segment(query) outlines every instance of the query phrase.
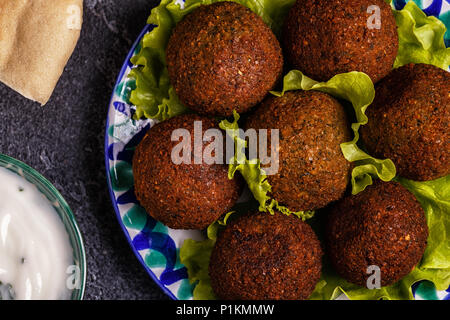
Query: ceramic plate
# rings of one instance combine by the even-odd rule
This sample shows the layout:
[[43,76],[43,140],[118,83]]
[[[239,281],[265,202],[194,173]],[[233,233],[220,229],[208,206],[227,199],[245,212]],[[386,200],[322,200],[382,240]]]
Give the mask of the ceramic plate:
[[[174,299],[192,299],[192,287],[187,278],[187,269],[179,262],[179,250],[184,240],[189,238],[197,240],[204,239],[199,230],[174,230],[151,218],[139,204],[134,193],[132,167],[131,163],[134,150],[149,129],[156,123],[152,120],[141,120],[137,121],[133,119],[134,108],[129,101],[130,92],[135,88],[135,83],[127,78],[132,66],[130,59],[139,49],[139,44],[144,35],[153,29],[154,25],[147,25],[137,39],[126,58],[117,80],[110,102],[107,119],[105,141],[105,153],[108,184],[113,205],[120,225],[130,245],[136,256],[148,273],[167,295]],[[449,0],[422,1],[415,1],[426,13],[441,17],[442,21],[450,22],[449,13]],[[413,289],[416,299],[450,299],[450,290],[437,293],[433,286],[428,286],[425,282],[414,285]],[[405,1],[394,1],[399,10],[404,6]],[[450,45],[449,37],[445,45]]]

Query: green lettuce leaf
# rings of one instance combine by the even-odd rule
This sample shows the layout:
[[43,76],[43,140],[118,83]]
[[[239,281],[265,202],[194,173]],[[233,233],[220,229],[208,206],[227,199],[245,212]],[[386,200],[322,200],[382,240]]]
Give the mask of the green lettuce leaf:
[[136,106],[135,118],[139,119],[143,117],[147,118],[156,119],[160,121],[166,120],[174,116],[188,112],[188,110],[179,100],[175,93],[173,88],[170,83],[165,60],[165,49],[172,30],[181,17],[178,13],[180,7],[169,0],[163,0],[160,5],[153,9],[147,23],[155,25],[153,30],[145,35],[140,44],[140,51],[132,57],[131,61],[135,67],[131,71],[129,75],[129,79],[134,79],[136,83],[136,89],[131,92],[130,102]]
[[310,299],[335,299],[343,293],[351,299],[360,300],[388,299],[393,300],[408,300],[413,299],[412,286],[417,282],[425,280],[433,284],[437,290],[446,290],[450,284],[450,235],[450,175],[436,180],[424,182],[417,182],[401,178],[395,178],[399,182],[415,195],[424,210],[429,230],[427,247],[421,260],[412,272],[398,282],[390,286],[372,290],[349,283],[337,275],[325,259],[321,279]]
[[234,119],[232,123],[225,119],[218,125],[235,141],[235,148],[234,157],[230,161],[228,174],[229,179],[233,179],[237,170],[242,175],[254,197],[259,204],[259,211],[268,212],[273,215],[276,210],[284,214],[288,215],[292,214],[304,220],[311,218],[315,213],[312,211],[303,211],[293,212],[286,207],[279,204],[277,200],[270,197],[271,186],[267,180],[267,176],[260,165],[260,161],[257,159],[248,160],[246,157],[245,152],[246,141],[240,137],[238,121],[240,117],[238,113],[234,111],[233,113]]
[[216,299],[210,283],[210,279],[208,271],[210,257],[216,241],[209,238],[202,241],[197,241],[190,239],[186,239],[183,243],[180,249],[180,262],[188,269],[188,278],[190,283],[195,285],[193,292],[193,298],[196,300],[212,300]]
[[183,243],[180,249],[180,262],[188,269],[188,277],[191,284],[195,284],[195,287],[193,291],[193,298],[196,300],[212,300],[216,299],[210,283],[209,271],[209,263],[211,254],[218,236],[219,231],[226,226],[228,218],[235,212],[233,211],[227,214],[226,214],[223,220],[218,220],[211,224],[207,229],[207,238],[202,241],[197,241],[190,239],[186,239]]
[[[397,179],[400,183],[413,193],[420,203],[426,212],[430,235],[428,241],[427,250],[425,253],[421,264],[424,269],[446,269],[450,272],[450,180],[450,175],[445,177],[431,181],[422,182],[418,182],[399,177]],[[450,277],[450,273],[446,276]]]
[[445,48],[444,37],[446,30],[445,24],[435,17],[426,15],[413,1],[409,1],[402,10],[393,10],[394,15],[398,26],[399,44],[399,50],[394,65],[394,69],[409,63],[419,63],[430,64],[446,70],[449,66],[450,62],[450,48]]
[[345,158],[354,164],[351,181],[353,194],[359,193],[372,183],[372,176],[388,181],[392,180],[396,174],[396,170],[393,162],[389,159],[380,160],[369,155],[359,148],[357,144],[359,139],[359,127],[368,123],[368,119],[365,113],[366,109],[372,102],[375,96],[375,90],[372,82],[366,74],[359,72],[352,72],[341,74],[335,76],[327,82],[320,83],[309,78],[301,72],[297,70],[293,70],[286,75],[283,80],[283,92],[271,92],[277,96],[282,96],[286,91],[297,90],[315,90],[327,93],[337,98],[351,102],[356,116],[356,122],[351,125],[354,135],[354,139],[349,142],[341,143],[341,149]]

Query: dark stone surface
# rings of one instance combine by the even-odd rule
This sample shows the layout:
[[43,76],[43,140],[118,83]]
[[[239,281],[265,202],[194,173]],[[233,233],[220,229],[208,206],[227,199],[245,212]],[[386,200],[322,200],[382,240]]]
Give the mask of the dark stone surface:
[[21,160],[38,170],[56,186],[72,208],[84,237],[87,257],[88,272],[85,299],[169,299],[145,272],[132,252],[119,226],[108,194],[104,163],[104,131],[108,104],[116,78],[130,47],[144,26],[151,9],[159,2],[155,0],[85,0],[84,9],[84,21],[80,40],[48,104],[43,107],[24,98],[0,83],[0,152]]

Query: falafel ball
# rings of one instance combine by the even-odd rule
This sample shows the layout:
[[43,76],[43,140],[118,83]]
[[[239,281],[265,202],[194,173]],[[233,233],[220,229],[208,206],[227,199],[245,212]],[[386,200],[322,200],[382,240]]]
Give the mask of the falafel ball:
[[374,265],[380,267],[381,286],[388,286],[398,281],[411,272],[422,257],[427,244],[428,229],[423,209],[414,196],[405,188],[396,182],[386,182],[378,181],[356,196],[346,197],[333,206],[328,219],[326,236],[327,240],[327,248],[330,260],[336,271],[349,282],[366,287],[368,278],[372,275],[367,273],[368,266]]
[[[229,211],[238,199],[241,189],[241,184],[238,179],[228,180],[228,167],[224,164],[207,164],[205,160],[195,161],[196,155],[202,155],[204,151],[212,142],[205,142],[199,145],[194,145],[194,121],[201,121],[202,127],[202,138],[205,131],[211,128],[216,128],[215,122],[208,118],[190,114],[172,118],[168,120],[155,125],[146,135],[135,151],[133,159],[133,171],[135,183],[135,193],[140,203],[152,217],[173,229],[203,229],[216,220],[223,214]],[[182,145],[185,141],[172,141],[172,132],[177,129],[184,129],[189,132],[191,140],[185,145],[190,145],[190,149],[185,151],[193,154],[190,160],[184,161],[172,161],[172,152],[177,150],[173,147]],[[185,149],[178,154],[184,157]]]
[[[269,149],[272,156],[278,151],[278,172],[268,172],[268,181],[272,187],[271,193],[273,198],[290,209],[297,211],[315,210],[325,206],[330,202],[340,199],[344,194],[350,180],[351,164],[344,157],[340,148],[340,144],[351,140],[350,128],[344,108],[338,101],[328,94],[316,91],[293,91],[285,93],[282,97],[271,97],[265,100],[252,117],[249,118],[245,128],[268,129],[268,136],[272,134],[272,129],[279,129],[279,146],[278,150],[271,145]],[[260,155],[261,163],[266,162]]]
[[[285,22],[282,41],[284,53],[287,61],[295,68],[317,81],[326,81],[338,74],[354,71],[365,72],[375,83],[391,72],[398,50],[398,38],[396,22],[389,4],[382,0],[339,0],[335,1],[323,0],[298,0],[291,9]],[[380,9],[380,28],[376,28],[377,19],[372,19],[377,12],[376,7]]]
[[232,300],[286,300],[307,299],[313,291],[321,275],[321,262],[322,252],[320,244],[315,234],[310,226],[296,217],[285,215],[277,212],[273,215],[266,213],[256,213],[239,217],[237,220],[231,222],[219,236],[212,252],[209,267],[212,288],[219,299]]
[[450,133],[449,129],[450,119],[450,73],[435,66],[422,64],[408,64],[393,71],[377,85],[375,98],[373,103],[366,111],[369,121],[367,125],[361,127],[361,137],[368,151],[374,156],[382,158],[390,158],[396,166],[399,175],[412,180],[423,181],[436,179],[450,174]]
[[266,94],[275,86],[282,74],[283,64],[283,58],[280,44],[271,30],[258,15],[242,5],[232,2],[219,2],[207,6],[202,5],[184,18],[175,28],[169,40],[166,52],[166,57],[170,80],[179,98],[185,105],[201,114],[220,116],[231,116],[234,109],[241,114],[262,101]]

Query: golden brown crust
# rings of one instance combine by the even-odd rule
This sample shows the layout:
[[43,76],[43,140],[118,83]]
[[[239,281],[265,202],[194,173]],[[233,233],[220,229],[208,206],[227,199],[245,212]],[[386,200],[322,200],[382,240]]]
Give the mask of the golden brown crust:
[[[396,23],[390,7],[384,0],[298,0],[291,10],[284,24],[283,41],[283,49],[287,62],[310,77],[317,81],[327,81],[337,74],[355,71],[360,71],[369,75],[373,82],[377,82],[391,71],[398,51],[398,37]],[[380,7],[381,21],[381,29],[368,29],[367,22],[371,14],[367,12],[368,7],[374,5]]]
[[272,187],[272,197],[290,209],[295,211],[308,210],[314,210],[325,206],[329,203],[339,199],[343,196],[350,179],[351,164],[344,157],[340,148],[340,143],[351,141],[350,127],[343,106],[330,95],[315,91],[294,91],[285,93],[283,97],[271,97],[265,100],[252,117],[250,117],[245,127],[259,129],[279,129],[280,136],[279,163],[279,170],[277,174],[268,176],[268,180]]
[[422,64],[410,64],[394,70],[377,85],[375,101],[366,111],[369,121],[367,125],[361,127],[361,137],[370,154],[379,158],[390,158],[396,166],[399,175],[409,179],[423,181],[435,179],[450,174],[450,133],[449,129],[450,121],[450,73],[434,66]]
[[[215,122],[211,119],[190,114],[176,117],[157,124],[150,130],[136,149],[133,159],[133,173],[135,181],[135,193],[140,203],[152,217],[175,229],[203,229],[216,220],[223,214],[228,212],[237,200],[240,194],[241,186],[239,179],[228,180],[228,167],[224,164],[217,164],[209,165],[204,162],[200,164],[173,164],[171,157],[173,147],[179,144],[179,141],[171,141],[172,130],[182,128],[187,129],[191,135],[191,150],[194,150],[194,121],[202,121],[203,134],[208,128],[215,128]],[[204,142],[201,153],[208,143]]]
[[169,41],[166,51],[167,63],[170,79],[181,101],[190,108],[202,114],[229,116],[235,110],[241,114],[261,101],[265,96],[275,85],[282,74],[283,60],[281,49],[277,39],[270,29],[260,17],[242,5],[232,2],[220,2],[205,6],[201,6],[187,16],[177,24]]
[[423,209],[419,203],[409,191],[396,182],[384,182],[377,180],[373,185],[357,195],[344,198],[333,206],[328,219],[327,228],[327,249],[329,258],[337,272],[348,281],[365,287],[368,278],[367,269],[370,265],[378,266],[381,270],[381,286],[387,286],[393,284],[411,272],[414,267],[422,258],[426,245],[428,234],[428,229]]
[[257,213],[244,216],[232,222],[219,236],[211,256],[209,268],[211,279],[211,285],[218,298],[230,300],[264,300],[269,299],[286,300],[307,299],[313,291],[320,277],[322,252],[319,241],[310,226],[294,216],[289,216],[276,212],[273,216],[268,213]]

